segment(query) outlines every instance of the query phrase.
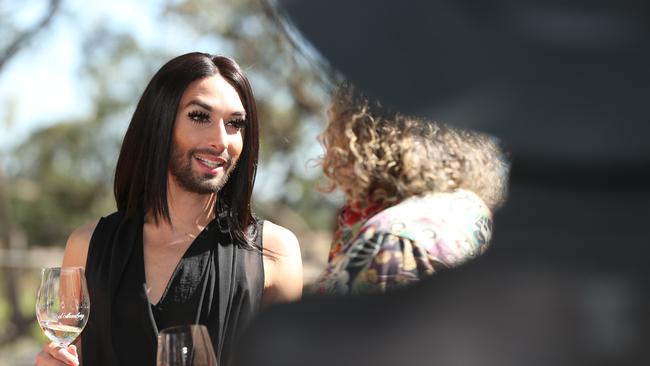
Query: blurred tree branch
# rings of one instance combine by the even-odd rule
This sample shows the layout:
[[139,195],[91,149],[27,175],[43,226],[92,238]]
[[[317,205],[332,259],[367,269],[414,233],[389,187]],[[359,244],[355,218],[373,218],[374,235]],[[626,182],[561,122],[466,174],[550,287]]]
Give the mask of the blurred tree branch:
[[49,5],[47,10],[40,20],[30,28],[19,33],[0,54],[0,71],[1,73],[7,62],[19,52],[23,48],[27,45],[32,38],[51,23],[60,8],[61,0],[50,0]]

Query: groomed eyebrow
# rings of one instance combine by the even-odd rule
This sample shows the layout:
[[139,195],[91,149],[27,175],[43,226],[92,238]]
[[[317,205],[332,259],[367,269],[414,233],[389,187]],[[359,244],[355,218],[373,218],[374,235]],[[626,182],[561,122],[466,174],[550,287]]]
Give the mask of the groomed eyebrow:
[[246,117],[245,113],[243,112],[235,112],[231,114],[231,117],[240,118],[245,119]]
[[190,106],[195,105],[203,108],[211,112],[212,111],[212,107],[209,105],[205,103],[195,99],[193,99],[185,106],[186,108]]
[[[186,106],[186,108],[193,105],[198,106],[205,109],[210,112],[212,112],[213,108],[208,104],[196,99],[192,99]],[[230,117],[240,118],[245,119],[246,114],[245,113],[245,112],[240,111],[236,111],[232,113],[231,112]]]

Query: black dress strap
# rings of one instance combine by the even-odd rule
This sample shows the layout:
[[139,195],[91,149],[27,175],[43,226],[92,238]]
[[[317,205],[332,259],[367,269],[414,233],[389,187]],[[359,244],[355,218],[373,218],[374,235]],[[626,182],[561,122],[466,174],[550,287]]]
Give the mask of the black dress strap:
[[[246,249],[239,245],[230,245],[220,240],[217,250],[218,284],[216,289],[218,296],[218,312],[214,312],[208,324],[211,334],[216,331],[219,342],[215,349],[218,355],[220,365],[228,366],[231,358],[230,350],[238,340],[240,333],[260,309],[264,284],[264,274],[262,250],[263,246],[262,236],[263,232],[263,220],[257,219],[250,232],[255,245],[258,249]],[[218,320],[214,319],[218,315]]]
[[114,333],[110,331],[113,316],[112,311],[116,293],[125,267],[131,254],[133,246],[138,234],[138,227],[142,228],[143,216],[128,218],[121,212],[116,212],[100,219],[94,231],[89,244],[85,273],[88,285],[91,308],[89,319],[81,336],[82,344],[82,359],[85,365],[110,365],[119,363],[117,355],[114,351]]

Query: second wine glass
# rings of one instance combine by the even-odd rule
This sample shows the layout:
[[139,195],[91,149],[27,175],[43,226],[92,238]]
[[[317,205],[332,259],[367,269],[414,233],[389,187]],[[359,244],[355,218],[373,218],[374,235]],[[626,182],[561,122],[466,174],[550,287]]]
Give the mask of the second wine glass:
[[216,366],[217,362],[212,344],[207,328],[202,325],[182,325],[163,329],[158,336],[157,361],[157,366]]

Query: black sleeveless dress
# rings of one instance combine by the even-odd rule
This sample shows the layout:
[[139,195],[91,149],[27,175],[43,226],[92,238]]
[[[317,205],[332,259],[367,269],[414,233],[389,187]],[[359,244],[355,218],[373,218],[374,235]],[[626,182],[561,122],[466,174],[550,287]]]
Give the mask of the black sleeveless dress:
[[[142,231],[143,227],[143,215],[127,219],[120,211],[100,220],[91,238],[86,265],[86,274],[90,297],[91,309],[88,322],[81,336],[82,346],[81,351],[82,365],[91,366],[114,365],[134,365],[142,366],[155,365],[157,343],[156,328],[160,330],[170,326],[199,323],[207,326],[210,333],[220,366],[227,366],[230,358],[230,350],[240,331],[256,313],[260,307],[264,281],[262,254],[258,251],[247,249],[233,242],[229,234],[221,232],[216,219],[206,226],[186,251],[176,268],[159,302],[153,306],[146,297]],[[262,220],[251,226],[257,247],[262,248]]]

